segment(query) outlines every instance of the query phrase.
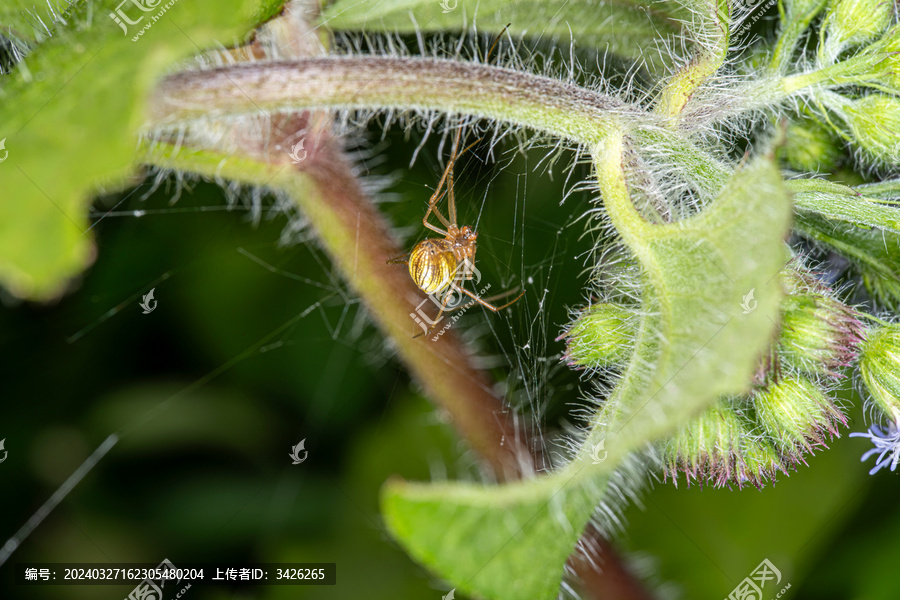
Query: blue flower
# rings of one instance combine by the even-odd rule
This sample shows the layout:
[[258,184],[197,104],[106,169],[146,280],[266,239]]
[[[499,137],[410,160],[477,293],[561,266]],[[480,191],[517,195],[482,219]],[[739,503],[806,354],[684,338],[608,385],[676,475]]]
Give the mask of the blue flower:
[[900,422],[890,422],[885,428],[874,424],[869,428],[868,433],[851,432],[850,437],[868,437],[876,447],[869,450],[862,456],[861,461],[865,461],[874,454],[879,454],[876,464],[869,472],[871,476],[890,463],[890,470],[894,471],[900,463]]

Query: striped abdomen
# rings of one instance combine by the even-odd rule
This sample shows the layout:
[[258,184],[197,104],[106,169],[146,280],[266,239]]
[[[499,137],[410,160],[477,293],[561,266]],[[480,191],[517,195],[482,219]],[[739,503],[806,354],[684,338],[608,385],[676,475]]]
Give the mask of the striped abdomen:
[[410,275],[416,285],[426,293],[430,294],[448,287],[452,281],[457,267],[457,262],[447,240],[433,238],[424,240],[415,246],[409,257],[409,269]]

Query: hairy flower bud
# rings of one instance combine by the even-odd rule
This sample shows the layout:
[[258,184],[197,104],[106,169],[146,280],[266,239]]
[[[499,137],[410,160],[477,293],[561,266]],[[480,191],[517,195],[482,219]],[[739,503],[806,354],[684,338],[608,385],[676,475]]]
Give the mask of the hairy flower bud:
[[683,472],[688,486],[693,481],[700,484],[707,483],[719,487],[732,482],[741,487],[748,482],[758,487],[775,476],[777,471],[787,472],[775,448],[766,438],[752,435],[753,424],[735,409],[735,401],[721,400],[703,413],[699,418],[684,426],[672,437],[665,441],[661,447],[664,466],[664,480],[670,479],[677,485],[678,472]]
[[843,116],[850,128],[856,143],[865,151],[878,161],[895,166],[900,160],[900,99],[884,94],[874,93],[848,103],[841,108]]
[[782,303],[783,313],[778,348],[779,358],[786,364],[804,372],[839,377],[839,369],[851,365],[857,357],[857,345],[862,341],[864,329],[856,311],[837,299],[815,292],[807,292],[788,295]]
[[839,145],[832,132],[811,118],[801,120],[792,122],[787,128],[785,142],[781,152],[784,159],[793,170],[804,172],[829,172],[833,170],[842,153]]
[[893,17],[893,2],[884,0],[837,0],[832,6],[826,18],[825,32],[828,38],[833,38],[837,44],[858,44],[873,40],[889,26]]
[[566,338],[567,348],[563,358],[570,366],[595,368],[611,366],[625,362],[631,353],[639,322],[637,315],[623,307],[611,304],[600,303],[592,305],[581,314],[567,331],[556,340]]
[[825,439],[827,435],[833,436],[838,435],[838,424],[846,425],[846,417],[830,398],[811,381],[798,377],[786,377],[755,393],[753,399],[757,420],[785,461],[794,464],[803,460],[802,455],[813,450],[813,446],[825,446]]
[[[868,78],[860,82],[864,84],[869,83],[874,83],[891,89],[900,94],[900,24],[896,24],[879,43],[873,44],[866,49],[866,53],[878,57],[884,57],[876,63]],[[873,81],[870,76],[875,76]]]
[[876,405],[895,422],[900,422],[900,325],[887,325],[871,331],[867,339],[860,346],[859,369],[864,383]]
[[834,297],[829,287],[811,273],[797,266],[791,266],[782,271],[781,278],[787,294],[781,302],[781,318],[778,337],[761,359],[753,383],[760,388],[781,380],[782,373],[800,372],[837,378],[842,377],[842,369],[854,363],[858,354],[857,346],[864,337],[864,329],[859,312]]

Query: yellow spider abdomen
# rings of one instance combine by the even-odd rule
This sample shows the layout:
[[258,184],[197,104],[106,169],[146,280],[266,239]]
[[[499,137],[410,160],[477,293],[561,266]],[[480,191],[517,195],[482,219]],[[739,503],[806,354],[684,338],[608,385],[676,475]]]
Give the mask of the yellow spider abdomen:
[[457,267],[457,261],[445,240],[437,239],[426,239],[415,246],[409,257],[409,273],[416,285],[428,295],[444,289],[451,284]]

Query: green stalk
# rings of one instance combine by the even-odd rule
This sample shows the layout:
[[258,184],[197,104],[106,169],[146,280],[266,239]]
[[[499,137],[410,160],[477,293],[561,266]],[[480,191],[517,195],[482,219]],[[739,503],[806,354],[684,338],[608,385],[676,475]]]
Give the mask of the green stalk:
[[784,72],[795,54],[800,38],[824,7],[824,2],[811,5],[806,12],[796,17],[786,15],[783,2],[779,2],[779,12],[781,22],[786,24],[780,34],[772,55],[772,59],[768,68],[771,74],[780,74]]
[[702,47],[691,61],[681,67],[668,82],[662,91],[654,109],[656,113],[671,119],[670,126],[675,127],[679,116],[694,94],[713,76],[717,73],[724,63],[729,48],[731,11],[728,0],[717,0],[716,9],[712,14],[708,25],[713,42],[711,47]]
[[179,73],[163,80],[150,104],[152,127],[178,126],[200,119],[262,111],[296,111],[313,108],[436,110],[453,114],[463,114],[530,127],[549,134],[591,145],[597,143],[612,124],[627,116],[633,119],[642,117],[640,111],[616,98],[553,79],[503,68],[452,60],[364,56],[313,58],[261,64],[244,64],[211,70]]
[[832,85],[843,85],[855,83],[859,83],[861,77],[868,73],[882,58],[874,54],[861,54],[850,59],[807,73],[802,73],[786,77],[781,80],[781,90],[785,97],[803,89],[815,86],[829,81]]
[[430,110],[469,115],[526,127],[593,147],[613,128],[631,131],[644,142],[665,146],[672,160],[680,164],[699,186],[716,192],[731,170],[688,139],[681,131],[664,127],[662,118],[610,96],[553,79],[492,66],[446,60],[363,56],[301,59],[288,62],[245,64],[207,71],[179,73],[163,80],[151,102],[150,129],[173,130],[209,119],[248,114],[283,112],[317,108],[389,110]]

